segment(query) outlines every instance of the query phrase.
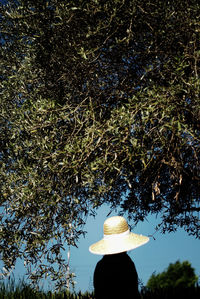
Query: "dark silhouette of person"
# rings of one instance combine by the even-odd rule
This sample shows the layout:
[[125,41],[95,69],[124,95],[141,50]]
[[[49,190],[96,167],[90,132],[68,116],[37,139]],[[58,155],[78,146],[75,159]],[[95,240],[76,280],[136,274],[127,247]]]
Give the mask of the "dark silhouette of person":
[[138,277],[136,269],[134,263],[131,259],[126,252],[123,252],[118,254],[104,255],[102,259],[97,263],[94,273],[94,280],[93,278],[95,297],[97,299],[108,299],[106,298],[112,299],[125,298],[123,299],[136,298],[136,299],[140,298],[138,288]]
[[130,299],[128,298],[136,299],[140,298],[138,287],[138,275],[134,263],[128,255],[127,252],[147,243],[150,238],[130,232],[128,224],[124,217],[118,216],[114,216],[105,220],[104,225],[104,234],[103,239],[93,244],[89,248],[90,252],[94,254],[103,255],[103,257],[97,264],[95,268],[93,281],[95,296],[96,299]]

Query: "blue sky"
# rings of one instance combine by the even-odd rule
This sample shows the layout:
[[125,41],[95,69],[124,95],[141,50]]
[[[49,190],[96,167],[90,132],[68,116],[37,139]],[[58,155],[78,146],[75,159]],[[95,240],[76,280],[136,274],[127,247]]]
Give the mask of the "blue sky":
[[[188,260],[195,269],[196,274],[200,277],[200,241],[191,236],[189,236],[182,228],[175,233],[172,233],[163,235],[157,232],[154,236],[155,240],[151,237],[149,243],[130,252],[129,254],[135,264],[139,278],[142,282],[145,285],[153,272],[159,273],[166,269],[169,263],[173,263],[179,260],[181,261]],[[101,239],[103,235],[103,223],[105,220],[109,209],[104,207],[99,209],[96,218],[89,217],[85,229],[88,233],[86,234],[85,238],[81,238],[78,244],[78,248],[71,248],[70,268],[76,275],[75,282],[76,280],[76,291],[80,290],[83,292],[87,290],[92,291],[92,282],[94,269],[96,264],[101,257],[90,253],[88,249],[91,244]],[[154,230],[156,220],[155,217],[149,216],[148,221],[138,224],[134,231],[136,233],[143,234],[148,236],[154,234]],[[23,263],[18,262],[15,271],[16,275],[24,275]],[[114,211],[110,216],[117,215]],[[5,0],[0,0],[0,3],[5,3]],[[66,252],[66,260],[67,258],[67,250]]]
[[[142,282],[144,286],[153,272],[159,273],[165,270],[170,263],[174,263],[178,260],[183,261],[188,260],[195,270],[196,275],[200,276],[200,241],[189,235],[182,229],[180,229],[174,233],[170,233],[162,234],[158,232],[156,234],[154,227],[160,221],[153,216],[149,216],[147,221],[139,223],[132,231],[136,233],[149,236],[154,234],[154,238],[150,237],[150,241],[146,244],[128,253],[134,262],[138,273],[139,278]],[[83,292],[88,291],[92,291],[93,287],[93,274],[96,264],[101,257],[102,256],[91,254],[88,249],[91,244],[99,240],[103,237],[103,224],[110,209],[103,207],[99,209],[96,217],[89,217],[84,229],[88,232],[85,237],[81,237],[78,244],[78,248],[71,248],[70,263],[70,270],[76,274],[75,280],[76,284],[75,291],[78,292],[79,290]],[[24,268],[22,260],[17,262],[16,267],[13,273],[14,273],[16,279],[24,277]],[[45,288],[51,289],[51,284],[40,284]],[[117,211],[113,211],[108,217],[117,215]],[[67,261],[67,248],[66,246],[65,256]]]
[[[157,273],[164,271],[170,263],[174,263],[178,260],[183,261],[188,260],[194,269],[196,274],[200,277],[200,241],[189,235],[182,229],[180,229],[174,233],[161,234],[157,232],[154,236],[155,240],[151,237],[148,243],[128,253],[134,262],[138,273],[139,278],[142,282],[145,286],[149,278],[154,271]],[[77,249],[75,248],[71,250],[70,266],[72,271],[76,273],[76,291],[80,290],[83,292],[87,290],[92,291],[93,272],[96,264],[101,257],[101,256],[91,254],[88,249],[91,244],[101,239],[103,235],[103,224],[109,211],[107,208],[100,208],[96,218],[89,217],[85,228],[88,233],[86,234],[85,238],[81,238]],[[133,231],[133,232],[149,236],[155,233],[155,223],[159,221],[155,217],[151,216],[146,221],[137,225]],[[118,215],[115,211],[108,217]]]

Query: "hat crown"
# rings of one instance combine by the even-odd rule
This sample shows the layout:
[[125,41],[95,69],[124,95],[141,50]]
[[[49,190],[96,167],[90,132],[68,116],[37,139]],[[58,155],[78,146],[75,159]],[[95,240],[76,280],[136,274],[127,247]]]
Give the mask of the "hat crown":
[[104,235],[106,235],[119,234],[124,232],[128,230],[129,229],[127,221],[121,216],[115,216],[108,218],[104,223]]

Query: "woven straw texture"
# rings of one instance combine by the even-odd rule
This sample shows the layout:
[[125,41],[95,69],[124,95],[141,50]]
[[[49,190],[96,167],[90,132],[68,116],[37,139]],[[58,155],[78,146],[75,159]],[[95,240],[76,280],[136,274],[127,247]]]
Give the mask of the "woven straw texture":
[[129,229],[128,225],[126,221],[123,217],[119,216],[115,216],[107,219],[104,223],[104,233],[105,235],[118,234],[122,233],[128,230]]
[[126,221],[123,217],[119,216],[115,216],[107,219],[104,223],[104,234],[105,238],[93,244],[89,247],[89,251],[94,254],[104,255],[109,254],[116,254],[118,253],[132,250],[138,247],[143,245],[149,241],[149,238],[145,236],[133,233],[128,231],[129,227]]

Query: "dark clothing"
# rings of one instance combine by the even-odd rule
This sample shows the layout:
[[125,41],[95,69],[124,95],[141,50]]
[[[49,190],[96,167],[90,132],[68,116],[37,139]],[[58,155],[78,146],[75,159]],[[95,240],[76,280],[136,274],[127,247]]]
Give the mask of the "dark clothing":
[[131,298],[134,299],[139,299],[138,284],[138,276],[133,262],[129,256],[125,253],[118,254],[106,255],[97,263],[95,270],[94,275],[94,283],[95,299],[105,299],[109,298],[110,299],[127,299]]

